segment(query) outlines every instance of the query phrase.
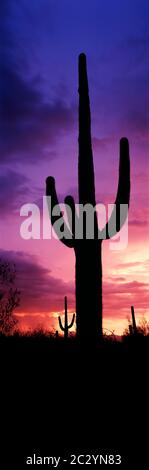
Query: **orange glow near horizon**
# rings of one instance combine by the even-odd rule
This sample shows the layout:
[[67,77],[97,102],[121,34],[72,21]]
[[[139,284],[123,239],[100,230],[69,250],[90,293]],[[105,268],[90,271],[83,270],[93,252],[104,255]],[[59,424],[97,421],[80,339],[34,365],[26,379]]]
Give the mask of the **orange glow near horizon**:
[[[58,319],[59,314],[63,316],[64,312],[63,308],[64,298],[66,294],[68,298],[68,313],[75,313],[75,260],[73,250],[66,249],[58,240],[44,241],[37,242],[33,240],[28,243],[17,237],[17,244],[20,251],[24,253],[23,256],[37,264],[37,281],[34,272],[30,274],[30,264],[23,279],[21,286],[18,285],[21,291],[21,300],[20,307],[16,310],[16,314],[19,321],[19,328],[24,330],[33,329],[40,327],[53,331],[59,330]],[[148,278],[149,260],[148,256],[149,248],[149,243],[147,239],[147,230],[144,231],[144,227],[134,227],[129,225],[129,233],[128,246],[124,250],[113,252],[109,249],[109,242],[104,241],[102,254],[103,274],[103,328],[114,332],[120,336],[128,325],[128,318],[131,318],[130,306],[134,305],[135,309],[137,324],[143,319],[149,320],[149,283]],[[17,283],[19,280],[19,274],[18,272]],[[39,252],[39,242],[41,250]]]

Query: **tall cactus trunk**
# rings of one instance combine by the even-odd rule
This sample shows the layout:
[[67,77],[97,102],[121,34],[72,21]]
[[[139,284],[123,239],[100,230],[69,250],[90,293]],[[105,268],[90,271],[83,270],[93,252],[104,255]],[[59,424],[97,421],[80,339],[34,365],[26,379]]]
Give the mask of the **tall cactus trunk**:
[[[89,240],[85,239],[78,243],[75,250],[76,258],[76,314],[77,336],[81,338],[91,338],[95,339],[99,334],[102,335],[102,276],[101,253],[101,242],[98,240]],[[81,54],[79,61],[79,147],[78,170],[79,194],[79,204],[85,205],[86,204],[91,204],[94,208],[96,204],[95,194],[94,171],[91,135],[91,125],[90,108],[87,73],[86,62],[86,58],[84,54]],[[98,230],[97,221],[97,217],[95,213],[94,224],[95,235]]]
[[102,275],[101,252],[101,243],[97,242],[94,240],[83,241],[82,245],[76,249],[76,318],[77,334],[78,338],[83,339],[89,339],[95,340],[102,335]]
[[88,87],[87,71],[86,62],[86,58],[84,54],[80,54],[79,65],[79,128],[79,147],[78,170],[79,194],[79,203],[84,205],[88,203],[92,204],[92,206],[96,206],[95,195],[94,171],[93,158],[91,136],[91,126],[90,105]]

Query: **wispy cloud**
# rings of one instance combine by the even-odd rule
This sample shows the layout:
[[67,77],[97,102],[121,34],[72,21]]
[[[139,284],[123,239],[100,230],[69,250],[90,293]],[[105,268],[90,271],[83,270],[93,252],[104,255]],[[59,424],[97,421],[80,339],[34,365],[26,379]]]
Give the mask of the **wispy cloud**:
[[23,199],[25,203],[25,199],[27,193],[28,195],[29,189],[29,179],[24,175],[12,170],[8,169],[7,171],[1,173],[0,176],[0,212],[2,217],[8,216],[8,215],[12,217],[12,213],[19,208],[22,203],[23,205]]
[[60,137],[72,129],[73,123],[73,113],[71,108],[59,97],[50,102],[45,100],[41,92],[37,87],[36,83],[25,80],[11,64],[1,67],[1,84],[2,90],[1,97],[0,120],[0,127],[1,139],[0,144],[1,160],[1,164],[20,159],[24,163],[29,161],[31,163],[36,162],[47,156],[51,158],[55,154],[50,152],[54,146],[55,142],[59,141]]
[[63,300],[65,295],[69,295],[71,306],[74,302],[74,288],[72,283],[67,283],[60,279],[54,277],[51,271],[39,264],[35,256],[19,251],[10,251],[0,250],[0,259],[4,259],[15,264],[16,270],[16,284],[21,293],[21,302],[18,311],[23,312],[27,315],[41,315],[41,320],[43,313],[47,312],[47,315],[54,311],[63,310]]

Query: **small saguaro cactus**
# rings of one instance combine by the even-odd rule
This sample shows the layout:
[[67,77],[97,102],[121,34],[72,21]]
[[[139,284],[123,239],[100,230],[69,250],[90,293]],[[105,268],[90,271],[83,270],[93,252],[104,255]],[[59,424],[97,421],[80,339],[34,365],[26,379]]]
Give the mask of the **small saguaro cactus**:
[[134,306],[131,306],[132,321],[132,324],[133,334],[137,334],[137,328],[135,316]]
[[67,308],[67,296],[65,296],[64,300],[65,314],[65,318],[64,327],[62,324],[61,318],[60,316],[58,317],[60,329],[64,332],[64,338],[67,339],[68,337],[68,330],[71,329],[74,323],[75,318],[75,314],[73,314],[72,320],[69,325],[68,323],[68,319]]

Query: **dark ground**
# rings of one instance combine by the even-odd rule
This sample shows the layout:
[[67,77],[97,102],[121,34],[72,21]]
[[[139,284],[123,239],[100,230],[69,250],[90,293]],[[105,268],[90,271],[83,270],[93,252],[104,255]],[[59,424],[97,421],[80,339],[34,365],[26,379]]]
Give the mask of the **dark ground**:
[[[15,338],[0,338],[1,370],[1,385],[0,389],[1,411],[1,434],[0,439],[1,445],[0,468],[17,468],[21,469],[26,467],[25,460],[27,456],[31,456],[35,453],[41,456],[61,456],[65,458],[72,454],[121,454],[123,466],[140,464],[140,468],[147,468],[148,416],[149,401],[148,390],[148,360],[149,338],[139,338],[135,340],[127,341],[123,344],[107,342],[100,346],[96,347],[90,344],[81,348],[74,340],[70,340],[66,346],[62,340],[42,338]],[[63,468],[69,464],[65,463],[57,468]]]

